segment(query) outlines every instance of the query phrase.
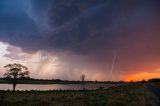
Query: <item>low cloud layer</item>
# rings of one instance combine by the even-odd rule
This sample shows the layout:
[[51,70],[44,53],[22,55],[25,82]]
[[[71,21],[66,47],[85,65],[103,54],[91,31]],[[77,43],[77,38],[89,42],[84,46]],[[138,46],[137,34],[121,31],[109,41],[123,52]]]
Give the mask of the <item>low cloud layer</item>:
[[[12,1],[10,0],[0,0],[0,40],[14,46],[20,47],[24,52],[30,53],[34,53],[38,51],[44,51],[56,56],[65,62],[69,61],[69,64],[64,67],[69,67],[67,72],[74,74],[79,69],[81,73],[85,70],[88,70],[88,74],[94,72],[94,75],[90,75],[90,78],[96,74],[100,76],[104,73],[109,75],[109,73],[115,51],[118,53],[115,65],[115,69],[117,74],[116,77],[120,77],[122,73],[131,73],[143,70],[143,71],[147,71],[153,69],[159,68],[160,64],[159,56],[160,52],[160,33],[159,29],[160,25],[160,15],[159,17],[160,6],[159,8],[160,2],[157,0],[130,0],[132,1],[124,0],[78,0],[17,0]],[[72,65],[74,62],[75,66]],[[10,55],[5,55],[8,57]],[[62,75],[66,72],[64,71]]]

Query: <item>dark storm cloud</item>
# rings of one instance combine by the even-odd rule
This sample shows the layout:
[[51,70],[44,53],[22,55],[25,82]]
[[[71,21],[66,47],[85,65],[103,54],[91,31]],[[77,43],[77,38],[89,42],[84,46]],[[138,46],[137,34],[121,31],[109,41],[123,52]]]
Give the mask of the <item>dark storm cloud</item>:
[[[146,61],[156,61],[160,58],[157,57],[160,52],[158,49],[160,48],[159,37],[160,32],[159,31],[159,4],[160,4],[159,0],[104,0],[13,0],[0,0],[0,39],[13,45],[21,47],[24,51],[31,51],[44,50],[53,52],[54,51],[60,51],[62,52],[69,51],[75,54],[79,54],[90,57],[95,61],[105,62],[105,65],[111,61],[114,51],[118,51],[119,59],[121,62],[120,68],[125,70],[124,66],[128,63],[127,70],[129,66],[130,67],[137,67],[137,61],[140,61],[142,63],[146,63]],[[152,58],[151,54],[155,55]]]

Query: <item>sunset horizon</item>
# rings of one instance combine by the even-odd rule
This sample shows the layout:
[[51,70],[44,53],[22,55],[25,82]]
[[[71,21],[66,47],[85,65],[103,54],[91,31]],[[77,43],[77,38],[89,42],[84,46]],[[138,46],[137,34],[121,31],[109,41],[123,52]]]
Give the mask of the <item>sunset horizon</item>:
[[160,0],[0,0],[0,106],[160,106]]
[[32,0],[16,0],[12,1],[8,0],[0,0],[0,71],[0,77],[2,77],[4,72],[4,65],[11,63],[20,63],[25,65],[29,68],[31,77],[36,78],[45,78],[49,79],[53,78],[57,79],[74,80],[78,80],[81,74],[85,74],[88,80],[101,80],[108,81],[131,80],[135,81],[140,80],[147,80],[156,77],[160,77],[160,56],[159,58],[160,50],[160,41],[159,32],[160,22],[158,0],[148,1],[150,0],[134,1],[119,1],[115,2],[110,0],[100,0],[102,1],[94,0],[91,4],[90,0],[84,1],[72,1],[45,0],[47,1],[39,0],[38,1]]

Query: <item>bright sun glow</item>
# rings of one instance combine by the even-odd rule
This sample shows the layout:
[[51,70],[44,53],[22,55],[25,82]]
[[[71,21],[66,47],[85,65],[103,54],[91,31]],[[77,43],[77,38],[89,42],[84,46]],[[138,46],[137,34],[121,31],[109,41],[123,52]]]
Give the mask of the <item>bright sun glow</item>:
[[127,82],[130,82],[132,80],[128,79],[127,78]]
[[123,79],[128,82],[132,81],[130,80],[137,81],[142,80],[146,80],[154,78],[160,78],[160,73],[158,72],[138,72],[138,73],[126,75]]

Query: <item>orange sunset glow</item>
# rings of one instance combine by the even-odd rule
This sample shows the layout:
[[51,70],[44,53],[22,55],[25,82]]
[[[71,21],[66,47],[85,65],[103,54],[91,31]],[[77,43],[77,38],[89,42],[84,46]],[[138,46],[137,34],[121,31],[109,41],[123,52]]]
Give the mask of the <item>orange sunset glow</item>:
[[4,67],[7,64],[18,63],[27,66],[30,72],[30,77],[40,79],[50,79],[73,80],[80,80],[80,75],[85,74],[87,80],[96,81],[94,80],[103,81],[118,81],[122,80],[130,82],[130,81],[147,80],[151,78],[160,78],[160,67],[160,30],[159,0],[130,0],[115,0],[117,1],[111,0],[0,0],[0,73],[0,77],[4,77],[5,70]]
[[146,80],[154,78],[160,78],[160,73],[156,72],[136,72],[138,73],[131,74],[124,76],[123,80],[128,82],[133,81],[137,81]]
[[160,106],[160,0],[0,0],[0,106],[55,106],[63,105],[74,106],[149,106]]

